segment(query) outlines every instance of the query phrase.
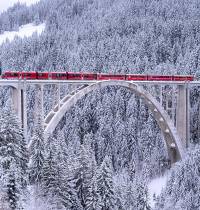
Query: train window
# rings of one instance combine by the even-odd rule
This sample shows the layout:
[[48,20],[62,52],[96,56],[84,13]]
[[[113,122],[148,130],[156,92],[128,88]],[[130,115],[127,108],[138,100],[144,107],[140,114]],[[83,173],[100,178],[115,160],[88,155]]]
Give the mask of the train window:
[[103,74],[100,76],[107,77],[108,77],[109,79],[110,75],[103,75]]
[[16,73],[12,73],[9,75],[16,77],[19,75]]
[[86,78],[89,78],[93,75],[82,75]]
[[80,77],[82,75],[80,74],[70,74],[70,76],[75,77]]
[[42,77],[43,75],[43,73],[38,73],[38,76]]
[[56,76],[58,77],[62,77],[67,76],[65,74],[61,73],[57,73]]
[[28,76],[27,77],[31,76],[31,73],[24,73],[24,76]]
[[106,78],[111,78],[109,79],[113,78],[114,79],[119,78],[123,78],[125,76],[123,75],[119,75],[115,74],[117,75],[101,75]]

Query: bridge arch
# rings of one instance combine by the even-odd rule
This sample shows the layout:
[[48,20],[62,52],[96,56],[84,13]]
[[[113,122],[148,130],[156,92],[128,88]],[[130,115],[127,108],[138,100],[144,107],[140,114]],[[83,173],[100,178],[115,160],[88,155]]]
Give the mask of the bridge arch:
[[182,159],[184,152],[184,148],[182,143],[177,133],[177,131],[171,120],[166,112],[159,102],[149,93],[139,86],[131,82],[125,81],[117,81],[111,80],[113,81],[103,81],[97,82],[91,85],[87,85],[83,86],[76,91],[71,94],[67,96],[61,101],[60,105],[58,105],[49,113],[45,119],[45,136],[52,134],[61,120],[65,114],[71,107],[77,103],[77,101],[87,94],[95,90],[108,86],[118,86],[126,88],[136,95],[140,97],[151,111],[159,126],[163,134],[167,149],[169,158],[172,164],[173,163],[181,159]]

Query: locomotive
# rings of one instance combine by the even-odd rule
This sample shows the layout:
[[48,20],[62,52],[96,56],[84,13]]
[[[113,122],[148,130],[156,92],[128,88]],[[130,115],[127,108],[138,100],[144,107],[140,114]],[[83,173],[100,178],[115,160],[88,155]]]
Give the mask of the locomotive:
[[2,73],[1,78],[2,79],[12,79],[33,80],[117,80],[138,81],[192,81],[196,78],[195,77],[191,75],[162,75],[132,74],[115,74],[101,73],[69,72],[27,72],[21,71],[23,72],[15,71],[6,71]]

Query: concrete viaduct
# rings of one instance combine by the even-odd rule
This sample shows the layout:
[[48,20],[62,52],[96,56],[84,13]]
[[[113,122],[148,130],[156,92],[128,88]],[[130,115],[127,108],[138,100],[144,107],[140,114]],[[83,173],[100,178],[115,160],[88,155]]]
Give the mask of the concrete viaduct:
[[[12,87],[12,97],[14,108],[18,116],[22,123],[23,128],[25,133],[27,132],[27,119],[26,96],[26,88],[27,84],[31,84],[39,86],[42,93],[41,96],[41,100],[43,101],[43,85],[56,84],[58,87],[59,92],[60,90],[60,84],[77,84],[79,87],[66,96],[60,100],[60,92],[59,95],[57,105],[51,110],[44,120],[44,127],[46,136],[53,133],[59,123],[65,114],[71,107],[75,105],[77,101],[87,94],[100,88],[108,86],[116,86],[123,87],[129,90],[134,94],[141,98],[151,111],[159,126],[163,134],[165,142],[169,157],[172,163],[173,163],[183,158],[184,153],[189,141],[189,109],[190,105],[189,100],[189,86],[193,83],[183,82],[168,82],[136,81],[131,82],[115,80],[103,81],[71,81],[45,80],[0,80],[0,86],[8,86]],[[176,87],[177,98],[176,113],[176,125],[170,118],[167,112],[162,105],[162,102],[160,102],[147,90],[142,87],[145,85],[154,85],[158,86],[169,85],[175,85]]]

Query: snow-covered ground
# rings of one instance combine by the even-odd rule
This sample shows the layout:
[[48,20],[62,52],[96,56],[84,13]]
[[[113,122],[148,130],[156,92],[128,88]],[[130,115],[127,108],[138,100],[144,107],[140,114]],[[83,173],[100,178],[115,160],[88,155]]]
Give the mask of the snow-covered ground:
[[45,24],[44,23],[36,26],[37,25],[35,25],[31,23],[32,24],[28,24],[20,27],[19,30],[20,31],[11,31],[13,32],[6,31],[2,34],[0,36],[0,45],[8,39],[11,41],[13,40],[15,36],[18,36],[22,38],[26,37],[30,37],[34,32],[36,32],[40,35],[45,28]]
[[30,5],[38,2],[41,0],[6,0],[8,1],[4,0],[0,0],[0,13],[7,10],[9,6],[10,7],[14,5],[14,4],[18,2],[22,3],[26,3],[27,6],[31,6]]
[[158,196],[158,194],[159,196],[163,188],[165,188],[167,182],[167,178],[168,178],[167,174],[162,177],[159,177],[155,179],[154,179],[150,182],[148,186],[150,197],[150,203],[151,207],[154,207],[155,203],[154,198],[153,200],[154,195]]

